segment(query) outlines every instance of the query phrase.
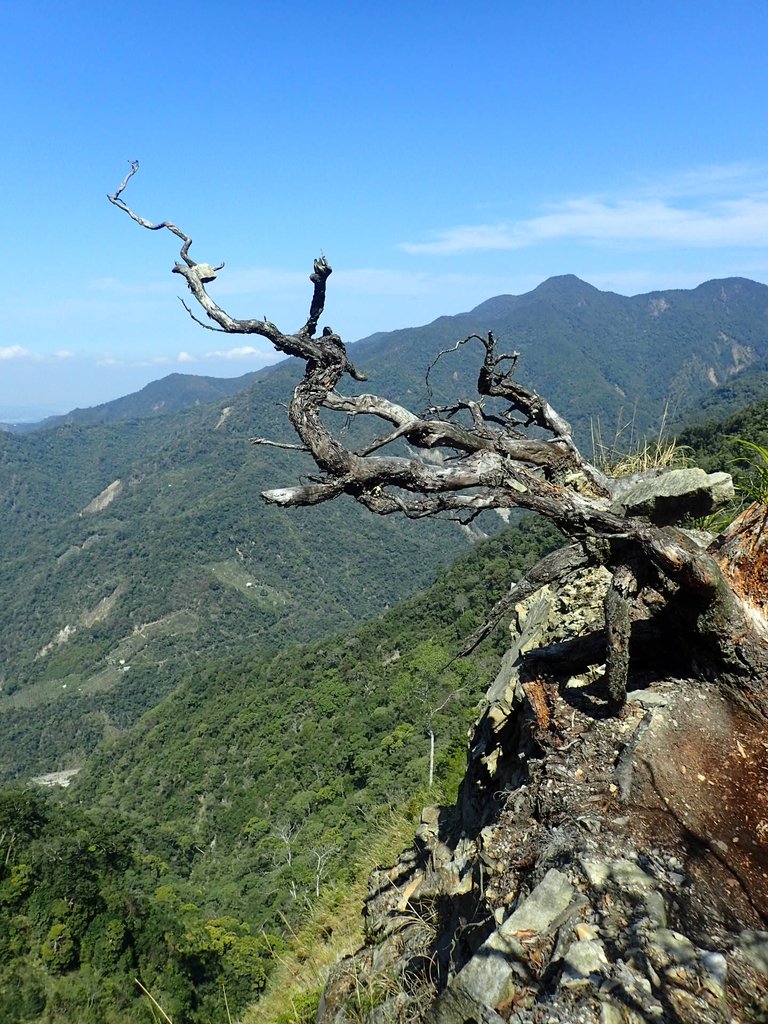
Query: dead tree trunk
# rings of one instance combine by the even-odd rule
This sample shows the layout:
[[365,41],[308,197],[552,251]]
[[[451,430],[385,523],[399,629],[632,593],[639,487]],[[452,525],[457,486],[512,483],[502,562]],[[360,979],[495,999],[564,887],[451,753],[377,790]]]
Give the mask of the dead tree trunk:
[[[347,494],[377,515],[400,513],[412,518],[449,515],[468,522],[485,510],[520,508],[549,517],[575,545],[544,561],[501,602],[502,609],[523,592],[569,575],[583,564],[603,564],[614,575],[606,606],[607,626],[600,659],[606,662],[607,698],[618,708],[623,703],[636,634],[652,638],[679,661],[679,670],[718,680],[723,689],[760,716],[768,717],[766,607],[752,585],[756,558],[764,574],[763,512],[754,510],[709,550],[675,525],[690,515],[704,515],[733,495],[729,476],[689,470],[611,478],[589,462],[576,447],[569,424],[538,394],[521,386],[513,377],[519,353],[499,353],[493,334],[469,336],[454,345],[479,344],[482,355],[474,396],[419,414],[376,394],[346,395],[336,389],[344,376],[365,380],[352,364],[340,337],[327,325],[317,337],[331,268],[324,256],[315,261],[310,278],[313,288],[308,319],[295,333],[285,333],[268,320],[237,320],[220,308],[205,289],[223,267],[195,263],[188,253],[193,240],[168,220],[154,224],[132,212],[121,196],[139,166],[136,162],[110,201],[147,230],[167,229],[181,240],[180,259],[172,270],[182,276],[209,322],[190,316],[207,329],[233,334],[256,334],[269,340],[278,352],[304,360],[305,374],[295,389],[287,412],[301,445],[313,458],[319,473],[308,482],[266,491],[264,501],[286,507],[317,504]],[[323,410],[374,418],[387,426],[381,436],[358,451],[349,449],[321,417]],[[443,461],[419,457],[419,451],[441,450]],[[278,443],[256,437],[253,444]],[[464,645],[469,650],[481,635]]]

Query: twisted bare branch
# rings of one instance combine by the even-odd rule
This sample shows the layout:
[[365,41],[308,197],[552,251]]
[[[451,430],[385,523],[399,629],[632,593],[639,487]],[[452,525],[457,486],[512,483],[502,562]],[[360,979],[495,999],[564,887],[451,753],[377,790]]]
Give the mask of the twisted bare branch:
[[[691,599],[689,631],[706,642],[696,654],[709,650],[709,666],[724,666],[734,679],[748,660],[722,638],[721,622],[736,623],[751,643],[755,632],[737,606],[714,559],[675,528],[657,525],[642,513],[641,499],[628,500],[629,483],[613,480],[586,459],[575,444],[570,424],[542,397],[513,378],[520,353],[498,351],[495,335],[472,334],[439,353],[426,373],[432,407],[420,415],[393,401],[374,394],[344,394],[338,389],[343,376],[366,380],[351,362],[341,338],[326,325],[317,337],[332,268],[323,253],[314,262],[310,278],[313,288],[307,319],[295,333],[285,333],[267,319],[236,319],[219,306],[205,289],[224,267],[195,262],[189,255],[192,239],[168,219],[155,224],[133,212],[122,196],[139,167],[137,160],[109,201],[142,227],[154,231],[166,229],[181,241],[180,255],[172,270],[183,277],[208,322],[202,321],[184,304],[191,318],[211,331],[266,337],[278,352],[304,360],[304,375],[293,391],[287,413],[301,443],[295,445],[255,437],[254,443],[308,452],[320,473],[309,482],[265,491],[265,501],[284,507],[320,504],[346,494],[377,515],[401,514],[416,519],[444,514],[469,521],[486,510],[524,509],[546,516],[578,544],[546,559],[497,604],[487,624],[465,643],[464,651],[474,649],[515,602],[549,580],[562,577],[592,561],[607,565],[615,579],[605,607],[609,621],[601,649],[607,658],[610,694],[616,705],[623,701],[634,619],[651,608],[665,607],[682,591]],[[443,407],[434,406],[428,377],[437,362],[472,341],[484,349],[474,396],[462,397]],[[385,428],[355,452],[333,428],[329,412],[351,417],[371,417]],[[753,664],[768,664],[768,656],[757,651]],[[673,629],[679,624],[672,612]]]
[[[129,182],[139,170],[139,160],[133,160],[129,171],[114,194],[107,196],[108,200],[143,228],[152,231],[167,230],[182,241],[180,252],[181,262],[176,262],[172,270],[183,277],[196,300],[215,327],[200,321],[185,304],[190,316],[204,327],[226,333],[247,335],[256,334],[269,340],[279,352],[305,359],[322,360],[322,348],[313,337],[324,308],[327,278],[333,270],[323,255],[315,261],[310,279],[314,286],[308,319],[296,334],[285,334],[274,324],[266,319],[238,319],[231,316],[212,299],[205,286],[215,280],[224,263],[214,266],[208,263],[196,263],[189,254],[192,238],[168,219],[155,224],[136,213],[121,197]],[[355,375],[350,363],[347,371]]]

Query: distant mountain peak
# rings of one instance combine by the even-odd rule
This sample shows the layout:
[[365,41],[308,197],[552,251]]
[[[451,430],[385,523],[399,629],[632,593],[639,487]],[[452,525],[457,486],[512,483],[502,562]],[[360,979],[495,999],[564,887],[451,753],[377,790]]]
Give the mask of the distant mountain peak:
[[582,300],[599,295],[612,294],[603,292],[573,274],[551,276],[530,291],[518,295],[506,294],[493,297],[471,309],[471,316],[486,316],[495,317],[512,311],[516,306],[528,302],[560,300],[570,302]]
[[585,288],[596,292],[598,289],[573,274],[564,274],[562,275],[553,275],[543,281],[534,291],[539,291],[550,288],[573,287]]
[[564,298],[568,299],[609,294],[604,292],[573,274],[551,276],[530,292],[527,296],[539,298],[545,297],[550,298]]

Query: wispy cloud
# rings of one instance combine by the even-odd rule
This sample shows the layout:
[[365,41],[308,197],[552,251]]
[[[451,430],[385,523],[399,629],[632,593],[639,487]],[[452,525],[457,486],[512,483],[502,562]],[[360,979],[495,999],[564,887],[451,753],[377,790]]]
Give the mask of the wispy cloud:
[[[482,276],[462,273],[445,273],[394,269],[380,266],[349,268],[339,266],[333,271],[329,291],[335,300],[350,296],[418,296],[472,284]],[[312,289],[307,274],[295,274],[276,269],[260,267],[234,271],[229,281],[223,275],[211,288],[222,294],[242,296],[254,291],[265,291],[268,303],[271,291],[289,290],[294,301],[293,314],[294,320],[308,310]]]
[[74,354],[67,350],[60,350],[54,353],[44,354],[36,352],[17,344],[9,346],[0,346],[0,360],[8,361],[13,360],[24,360],[34,362],[49,362],[63,360],[68,360],[74,358]]
[[768,165],[756,162],[744,162],[710,165],[643,180],[635,194],[640,195],[646,194],[654,196],[679,197],[689,196],[710,198],[720,195],[748,194],[754,191],[764,191],[768,180]]
[[[264,361],[265,355],[265,348],[258,348],[251,346],[240,346],[225,350],[218,350],[210,351],[205,354],[206,358],[213,359],[221,359],[234,360],[256,358]],[[269,352],[271,355],[271,348]]]
[[538,216],[510,222],[461,225],[438,232],[431,240],[402,243],[401,248],[411,254],[446,254],[495,250],[516,250],[555,240],[567,240],[606,245],[627,244],[713,248],[765,246],[768,235],[768,173],[750,165],[734,165],[689,172],[653,186],[648,182],[632,196],[582,196],[552,205]]
[[[147,369],[178,364],[194,364],[202,361],[256,359],[260,365],[269,361],[270,357],[274,358],[274,350],[265,344],[262,348],[249,345],[235,347],[224,350],[213,350],[195,355],[187,351],[180,351],[176,355],[156,354],[138,358],[127,358],[121,355],[103,354],[93,358],[91,365],[104,369],[123,369],[128,370]],[[3,352],[0,348],[0,359]]]
[[35,359],[39,358],[29,350],[19,345],[8,346],[0,347],[0,360],[27,359]]

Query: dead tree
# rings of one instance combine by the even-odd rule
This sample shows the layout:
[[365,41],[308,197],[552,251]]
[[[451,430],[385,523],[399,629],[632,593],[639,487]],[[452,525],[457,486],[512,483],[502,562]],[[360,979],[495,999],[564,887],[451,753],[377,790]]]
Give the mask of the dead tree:
[[[767,718],[768,636],[762,598],[743,582],[755,559],[762,559],[761,529],[754,526],[757,509],[750,512],[745,546],[738,521],[726,537],[705,548],[677,525],[687,515],[704,515],[733,492],[729,476],[698,471],[667,472],[649,504],[647,482],[659,473],[611,478],[581,455],[567,421],[543,398],[514,379],[518,353],[499,351],[493,334],[471,336],[454,345],[478,344],[481,356],[475,395],[419,414],[376,394],[346,394],[337,389],[344,377],[366,380],[351,362],[341,338],[327,325],[318,333],[331,267],[324,255],[315,260],[310,278],[313,288],[308,318],[295,332],[285,333],[267,319],[234,319],[213,300],[206,288],[224,267],[195,262],[189,254],[192,239],[168,220],[153,224],[136,214],[121,197],[140,164],[136,161],[110,201],[146,230],[170,230],[183,244],[172,272],[182,275],[208,322],[202,320],[184,303],[190,316],[208,330],[267,338],[278,352],[305,361],[304,375],[293,391],[287,414],[302,444],[290,445],[255,437],[254,444],[276,444],[308,452],[319,472],[307,482],[265,491],[264,501],[285,507],[320,504],[346,494],[379,516],[399,513],[414,519],[448,514],[468,521],[486,510],[524,509],[550,518],[573,544],[545,558],[502,599],[486,627],[467,642],[465,650],[473,649],[510,606],[545,584],[562,579],[589,564],[602,564],[613,574],[605,604],[606,630],[588,657],[606,664],[607,699],[618,708],[623,704],[632,649],[640,636],[644,652],[655,644],[678,672],[716,680],[731,696]],[[354,417],[371,417],[387,426],[380,437],[353,451],[323,417],[324,409]],[[429,450],[441,452],[443,459],[421,456]]]

